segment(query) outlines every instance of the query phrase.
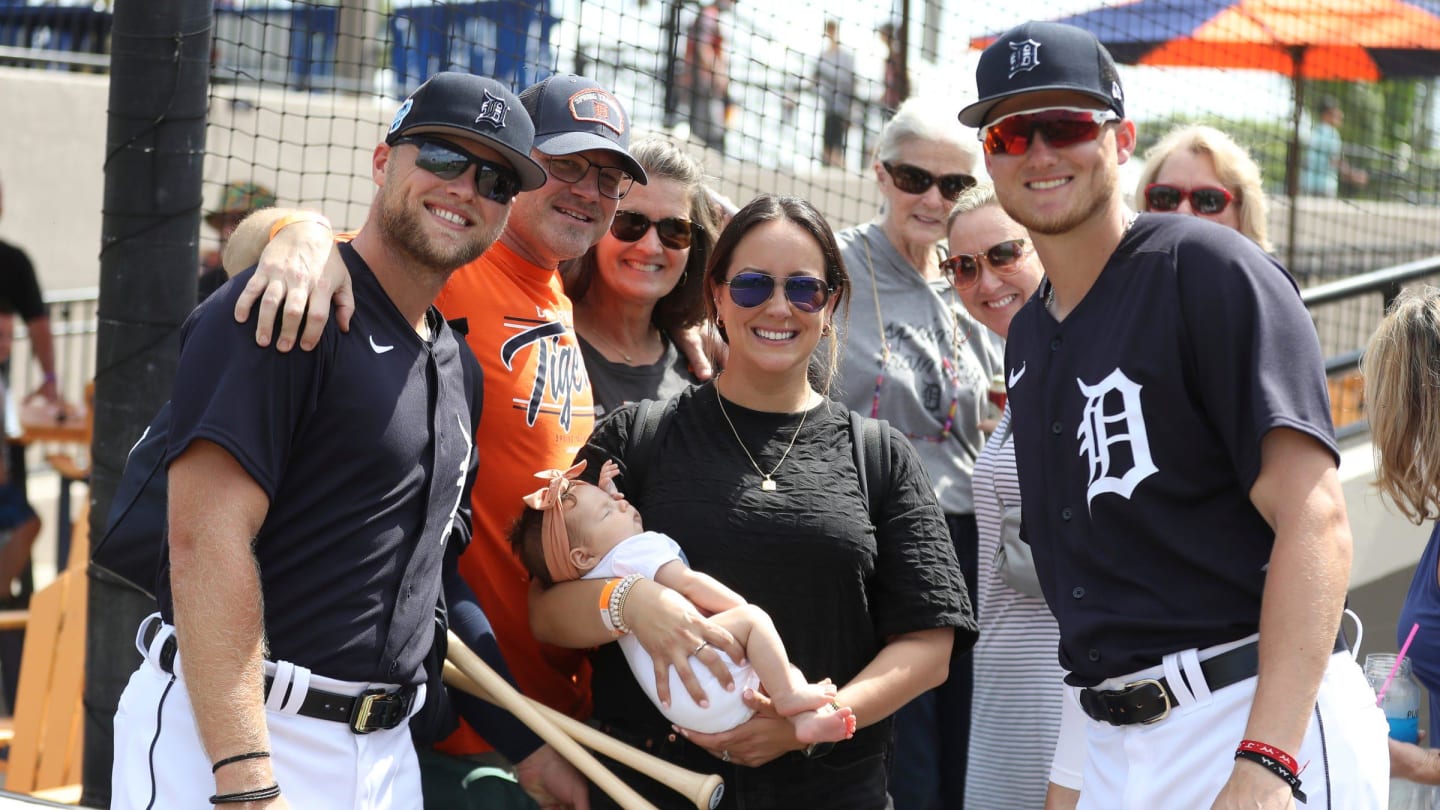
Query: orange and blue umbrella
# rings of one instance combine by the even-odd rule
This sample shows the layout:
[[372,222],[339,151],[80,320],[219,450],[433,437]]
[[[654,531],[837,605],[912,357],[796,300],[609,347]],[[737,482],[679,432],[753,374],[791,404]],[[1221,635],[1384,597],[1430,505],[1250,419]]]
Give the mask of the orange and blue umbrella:
[[[1254,69],[1272,71],[1298,79],[1368,81],[1389,77],[1440,76],[1440,0],[1133,0],[1055,20],[1089,30],[1106,46],[1118,63],[1143,65]],[[993,35],[972,40],[972,47],[983,48],[995,39]]]

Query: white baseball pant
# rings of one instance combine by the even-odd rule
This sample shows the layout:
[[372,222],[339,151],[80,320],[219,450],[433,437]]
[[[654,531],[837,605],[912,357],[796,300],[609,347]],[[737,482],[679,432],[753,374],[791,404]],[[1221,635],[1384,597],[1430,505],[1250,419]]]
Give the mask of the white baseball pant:
[[[293,683],[289,699],[279,706],[267,705],[266,719],[270,736],[273,770],[284,797],[292,808],[351,810],[422,810],[420,775],[408,723],[360,736],[343,723],[293,714],[309,687],[352,696],[373,688],[396,688],[392,685],[338,681],[309,673],[304,667],[266,662],[267,675],[281,674],[271,692],[272,696],[285,696],[284,679]],[[152,624],[159,624],[156,613],[142,622],[136,643],[145,659],[127,684],[114,719],[115,747],[112,775],[112,810],[206,807],[215,789],[210,760],[201,743],[178,655],[173,663],[174,676],[161,669],[159,653],[174,627],[163,624],[147,644],[142,640]],[[423,686],[417,695],[412,712],[423,705]]]
[[[1087,754],[1079,810],[1153,810],[1157,808],[1209,808],[1233,772],[1235,747],[1243,739],[1257,680],[1253,677],[1211,693],[1201,674],[1199,662],[1256,639],[1254,635],[1241,641],[1168,655],[1161,665],[1102,683],[1097,689],[1117,689],[1132,681],[1165,676],[1179,703],[1165,719],[1150,725],[1116,726],[1086,718]],[[1302,790],[1308,795],[1304,810],[1386,810],[1389,783],[1388,726],[1360,667],[1347,651],[1332,654],[1301,749],[1290,752],[1301,765]]]

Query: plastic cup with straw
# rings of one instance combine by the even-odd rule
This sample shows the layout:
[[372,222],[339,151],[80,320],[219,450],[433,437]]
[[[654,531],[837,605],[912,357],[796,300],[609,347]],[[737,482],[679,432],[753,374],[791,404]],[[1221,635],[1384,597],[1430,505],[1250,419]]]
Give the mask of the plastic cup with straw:
[[1396,656],[1394,664],[1377,693],[1376,705],[1381,706],[1384,696],[1394,679],[1406,654],[1418,631],[1420,626],[1418,622],[1413,625],[1407,637]]

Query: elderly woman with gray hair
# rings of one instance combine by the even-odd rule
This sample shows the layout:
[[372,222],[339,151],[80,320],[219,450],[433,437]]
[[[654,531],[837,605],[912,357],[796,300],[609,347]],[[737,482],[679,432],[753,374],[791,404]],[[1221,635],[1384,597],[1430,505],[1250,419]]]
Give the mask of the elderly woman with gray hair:
[[[1001,370],[1002,354],[986,329],[968,316],[955,290],[940,272],[947,217],[961,193],[975,184],[978,144],[940,105],[914,97],[904,103],[879,135],[872,168],[883,202],[875,219],[836,234],[852,280],[852,300],[848,316],[838,326],[843,351],[835,388],[845,405],[862,414],[887,420],[914,444],[935,490],[970,592],[975,588],[977,537],[970,475],[985,438],[978,424],[986,415],[989,380]],[[896,810],[962,806],[970,720],[971,660],[968,647],[956,643],[947,683],[908,704],[896,716],[897,749],[891,784]]]

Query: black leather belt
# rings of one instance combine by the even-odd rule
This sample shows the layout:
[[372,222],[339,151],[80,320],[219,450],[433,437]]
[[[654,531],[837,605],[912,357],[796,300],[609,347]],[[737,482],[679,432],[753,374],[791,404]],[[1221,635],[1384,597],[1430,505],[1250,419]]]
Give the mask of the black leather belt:
[[[1166,718],[1178,702],[1166,678],[1136,680],[1116,690],[1081,689],[1079,695],[1080,708],[1092,719],[1118,726],[1155,723]],[[1200,668],[1208,688],[1213,692],[1255,676],[1258,671],[1258,642],[1251,642],[1201,662]],[[1349,648],[1342,634],[1337,637],[1333,652],[1340,652]]]
[[[406,686],[392,692],[381,689],[368,690],[358,695],[345,695],[329,692],[312,687],[308,688],[297,714],[311,718],[344,723],[356,734],[367,734],[376,731],[393,729],[405,722],[409,715],[417,693],[416,686]],[[175,636],[171,635],[162,645],[159,656],[160,667],[167,673],[173,673],[173,666],[178,647]],[[267,675],[265,679],[265,693],[267,698],[274,679]]]

